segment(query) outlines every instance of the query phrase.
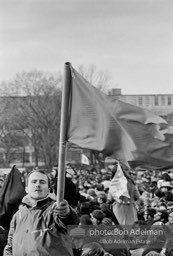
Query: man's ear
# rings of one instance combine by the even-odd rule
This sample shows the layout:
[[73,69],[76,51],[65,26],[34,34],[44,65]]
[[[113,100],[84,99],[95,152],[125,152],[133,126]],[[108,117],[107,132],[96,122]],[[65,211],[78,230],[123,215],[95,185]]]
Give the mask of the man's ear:
[[28,192],[28,187],[25,187],[25,190],[27,194]]

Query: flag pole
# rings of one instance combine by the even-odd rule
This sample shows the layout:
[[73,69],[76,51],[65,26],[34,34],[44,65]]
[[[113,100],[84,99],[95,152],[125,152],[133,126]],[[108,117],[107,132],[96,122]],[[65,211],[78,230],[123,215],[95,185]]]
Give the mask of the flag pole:
[[70,64],[71,63],[67,62],[64,67],[64,85],[62,89],[62,94],[61,113],[60,131],[59,146],[59,150],[58,167],[57,186],[57,203],[59,204],[64,198],[65,178],[65,174],[66,150],[66,142],[67,122],[68,113],[69,101],[69,97],[70,89],[71,77]]

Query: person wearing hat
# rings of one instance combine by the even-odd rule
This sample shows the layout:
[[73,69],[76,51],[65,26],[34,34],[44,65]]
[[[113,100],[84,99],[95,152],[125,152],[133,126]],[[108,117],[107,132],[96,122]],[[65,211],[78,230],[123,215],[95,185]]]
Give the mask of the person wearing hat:
[[160,187],[160,190],[163,192],[169,192],[170,191],[171,192],[173,188],[173,186],[172,186],[170,181],[163,181]]
[[172,178],[171,179],[170,175],[166,172],[162,174],[160,178],[157,182],[157,186],[159,189],[162,185],[162,183],[166,182],[164,181],[168,182],[166,181],[171,182]]

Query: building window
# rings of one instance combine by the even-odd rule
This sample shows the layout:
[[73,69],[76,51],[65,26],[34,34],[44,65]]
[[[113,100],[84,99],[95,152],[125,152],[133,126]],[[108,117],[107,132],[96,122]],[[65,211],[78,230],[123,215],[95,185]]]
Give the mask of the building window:
[[159,98],[156,94],[155,96],[155,105],[158,106],[159,104]]
[[139,96],[138,100],[138,104],[141,105],[143,105],[143,97],[141,96]]
[[74,160],[75,161],[79,163],[81,162],[81,151],[79,150],[73,149],[69,149],[67,152],[67,160],[70,161]]
[[30,161],[30,154],[31,153],[25,152],[23,158],[24,158],[24,162],[27,163],[31,162]]
[[23,162],[23,153],[14,153],[16,152],[12,153],[11,152],[10,157],[11,161],[16,163],[21,162]]
[[149,96],[145,96],[145,105],[148,106],[150,105],[150,97]]
[[165,104],[165,96],[163,94],[161,97],[161,105],[164,106]]
[[44,157],[42,153],[40,151],[39,154],[38,153],[37,157],[35,152],[32,152],[32,162],[36,162],[36,158],[38,159],[38,162],[44,162]]
[[168,96],[167,100],[168,98],[168,104],[169,106],[172,105],[172,100],[171,96]]

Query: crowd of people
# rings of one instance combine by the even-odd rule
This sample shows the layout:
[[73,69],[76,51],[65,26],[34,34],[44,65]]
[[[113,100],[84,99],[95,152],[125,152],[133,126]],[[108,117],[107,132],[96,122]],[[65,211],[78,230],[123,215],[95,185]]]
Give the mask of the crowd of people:
[[152,171],[136,172],[130,169],[126,165],[121,165],[122,176],[127,182],[127,192],[123,194],[116,190],[115,194],[113,185],[121,174],[116,163],[112,168],[99,171],[95,169],[89,170],[75,170],[75,168],[67,168],[65,180],[65,188],[64,199],[59,205],[56,201],[57,191],[58,167],[56,165],[50,173],[37,169],[30,172],[25,179],[26,194],[19,206],[19,210],[13,215],[8,233],[8,241],[3,245],[4,251],[4,256],[43,255],[53,255],[96,256],[131,256],[150,256],[154,255],[169,256],[173,255],[173,177],[171,172]]

